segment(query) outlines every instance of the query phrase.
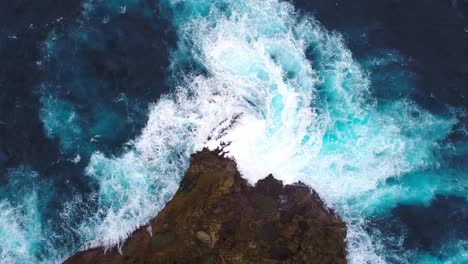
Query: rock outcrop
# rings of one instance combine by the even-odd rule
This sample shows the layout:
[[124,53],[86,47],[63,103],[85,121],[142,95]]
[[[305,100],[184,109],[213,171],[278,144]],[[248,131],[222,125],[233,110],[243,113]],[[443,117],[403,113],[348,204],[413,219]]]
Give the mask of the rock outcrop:
[[285,186],[271,175],[260,181],[254,186],[250,186],[240,175],[233,160],[220,156],[218,151],[204,150],[192,155],[191,164],[174,197],[151,223],[133,232],[123,245],[121,255],[115,248],[106,252],[101,248],[91,249],[80,252],[64,262],[68,264],[81,263],[219,263],[346,263],[345,252],[346,226],[332,211],[328,210],[315,192],[301,183]]

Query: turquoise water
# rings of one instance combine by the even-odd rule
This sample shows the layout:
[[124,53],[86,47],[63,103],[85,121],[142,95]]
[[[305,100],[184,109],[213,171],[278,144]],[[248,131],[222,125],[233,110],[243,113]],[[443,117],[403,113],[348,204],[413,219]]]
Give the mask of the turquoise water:
[[[170,20],[177,36],[176,46],[170,53],[170,69],[167,73],[172,90],[148,105],[123,93],[102,92],[116,88],[86,75],[87,64],[80,60],[59,62],[64,64],[75,63],[77,71],[62,74],[58,83],[68,85],[73,97],[69,98],[61,87],[45,82],[38,88],[41,107],[40,115],[46,135],[51,139],[58,138],[63,156],[82,166],[84,181],[90,181],[91,191],[73,196],[57,209],[64,227],[56,231],[39,213],[46,197],[38,196],[51,183],[39,181],[29,188],[11,182],[2,192],[10,194],[17,188],[24,189],[24,193],[1,201],[0,238],[9,242],[0,248],[0,256],[8,262],[53,262],[62,260],[80,248],[118,246],[134,230],[154,217],[175,192],[188,164],[190,154],[205,147],[216,148],[223,142],[230,142],[227,155],[235,159],[243,176],[252,183],[271,173],[286,183],[301,181],[313,187],[348,225],[347,256],[350,263],[463,263],[468,259],[466,237],[457,229],[429,248],[408,245],[412,232],[404,228],[405,218],[397,213],[409,205],[429,209],[440,196],[458,196],[466,205],[467,191],[466,164],[453,164],[450,159],[468,154],[465,142],[452,143],[448,138],[455,132],[466,136],[467,132],[458,122],[464,111],[454,107],[436,115],[405,96],[412,90],[411,73],[398,68],[389,79],[379,70],[389,64],[404,62],[407,58],[392,50],[370,55],[366,60],[356,61],[340,33],[327,31],[314,17],[296,10],[290,3],[275,0],[259,1],[174,1],[167,0],[160,3],[163,16]],[[116,1],[86,1],[80,22],[63,35],[53,32],[44,43],[44,64],[68,58],[69,45],[88,45],[94,50],[107,50],[103,35],[92,27],[93,23],[107,24],[132,11],[152,26],[153,9],[144,1]],[[9,172],[11,177],[33,177],[38,173],[26,167]],[[118,143],[130,127],[135,131],[128,142]],[[72,242],[63,247],[49,247],[66,239]],[[387,89],[392,92],[386,97],[375,95]],[[52,68],[52,76],[61,71]]]

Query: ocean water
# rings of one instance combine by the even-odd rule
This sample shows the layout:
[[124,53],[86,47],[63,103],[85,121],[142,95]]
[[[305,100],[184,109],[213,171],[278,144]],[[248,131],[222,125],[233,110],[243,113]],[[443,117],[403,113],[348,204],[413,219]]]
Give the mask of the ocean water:
[[[388,1],[380,5],[359,1],[355,3],[318,1],[290,2],[274,0],[202,0],[198,1],[162,0],[158,2],[138,0],[86,0],[31,14],[26,4],[3,4],[5,14],[16,16],[21,23],[13,23],[12,17],[2,16],[14,26],[2,27],[1,55],[4,60],[28,66],[24,69],[16,65],[1,75],[2,100],[0,166],[1,177],[0,196],[0,259],[6,263],[58,263],[80,249],[99,246],[118,247],[132,231],[151,220],[176,191],[192,153],[205,147],[216,148],[229,142],[227,155],[235,159],[243,176],[252,184],[271,173],[286,183],[301,181],[313,187],[348,225],[347,256],[350,263],[464,263],[468,261],[467,204],[468,173],[467,93],[466,4],[460,0],[433,7],[423,1],[418,5]],[[451,14],[444,38],[430,35],[433,23],[438,22],[437,11]],[[414,8],[427,9],[426,15],[412,16]],[[32,48],[34,53],[22,53]]]

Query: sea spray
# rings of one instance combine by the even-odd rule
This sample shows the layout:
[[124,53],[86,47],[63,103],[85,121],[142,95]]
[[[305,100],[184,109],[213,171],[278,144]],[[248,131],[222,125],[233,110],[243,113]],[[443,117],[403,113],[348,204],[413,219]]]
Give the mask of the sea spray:
[[[354,60],[339,34],[326,32],[314,18],[298,15],[290,4],[275,1],[193,2],[178,1],[165,3],[172,9],[173,20],[179,37],[179,49],[173,52],[172,77],[176,86],[175,93],[160,100],[151,108],[149,121],[141,136],[134,141],[135,153],[145,167],[164,170],[165,174],[158,173],[153,182],[161,182],[160,175],[177,182],[184,167],[177,171],[169,168],[187,164],[189,154],[206,146],[214,148],[223,142],[231,143],[226,149],[237,162],[243,175],[253,183],[270,173],[288,183],[300,180],[309,184],[317,190],[331,207],[337,210],[349,225],[348,244],[350,262],[382,262],[393,257],[381,240],[401,246],[400,239],[381,239],[379,231],[366,229],[366,212],[388,212],[392,205],[381,205],[381,195],[386,193],[386,180],[422,170],[428,170],[432,165],[434,146],[449,133],[457,119],[430,115],[407,99],[379,102],[371,96],[367,75]],[[116,211],[131,209],[138,214],[131,218],[134,227],[140,225],[151,215],[136,209],[132,200],[122,200]],[[206,74],[199,75],[179,70],[185,68],[177,62],[191,60]],[[107,240],[110,245],[121,240],[127,233],[112,239],[112,233],[103,233],[101,242]],[[227,132],[217,125],[241,114]],[[100,194],[102,198],[121,192],[121,188],[111,188]],[[137,177],[127,172],[122,175],[132,184]],[[397,203],[406,193],[401,188],[394,196]],[[153,201],[154,195],[149,192],[143,195],[145,202]],[[93,176],[93,166],[102,166],[94,161],[88,169]],[[157,174],[150,171],[143,175],[150,178]],[[219,131],[223,131],[223,135],[215,135]],[[110,210],[108,216],[115,214]]]
[[[437,195],[457,195],[466,199],[466,174],[462,169],[450,168],[444,158],[452,147],[446,138],[457,124],[457,110],[445,115],[436,115],[424,110],[406,96],[412,84],[405,79],[410,74],[401,69],[401,78],[392,79],[388,89],[401,89],[398,96],[382,99],[377,91],[386,90],[386,78],[370,78],[386,60],[406,60],[399,53],[384,51],[380,54],[370,54],[368,63],[358,64],[339,33],[326,31],[312,16],[298,12],[291,4],[277,0],[257,1],[162,1],[160,5],[161,15],[170,18],[177,35],[177,46],[170,55],[170,80],[172,91],[151,103],[147,121],[144,117],[144,97],[130,97],[131,87],[126,90],[115,84],[110,85],[87,71],[92,67],[102,67],[73,54],[76,50],[85,54],[101,54],[113,43],[128,43],[118,37],[134,31],[125,30],[121,17],[131,14],[150,32],[157,33],[154,8],[146,1],[86,1],[80,22],[62,35],[52,31],[44,46],[44,71],[50,72],[38,93],[42,106],[41,117],[47,137],[59,140],[62,152],[71,158],[79,155],[84,166],[82,180],[89,184],[87,193],[77,194],[65,201],[59,210],[63,227],[58,231],[44,226],[42,219],[31,217],[34,223],[21,224],[21,219],[34,213],[36,209],[23,205],[35,204],[35,192],[23,196],[31,198],[15,205],[3,200],[0,205],[4,210],[1,220],[16,238],[10,241],[31,241],[19,247],[17,242],[1,246],[1,254],[22,262],[56,262],[78,249],[97,246],[110,247],[120,245],[131,232],[154,217],[175,192],[188,164],[190,154],[205,147],[215,148],[229,142],[225,149],[236,161],[244,177],[253,183],[271,173],[286,183],[301,181],[311,185],[331,207],[346,221],[348,228],[348,258],[351,263],[460,262],[466,257],[466,243],[458,238],[430,251],[405,246],[406,231],[392,233],[377,222],[381,218],[401,224],[393,216],[393,209],[400,204],[428,205]],[[128,128],[136,129],[142,126],[133,140],[123,143]],[[32,241],[28,233],[32,229],[41,239]],[[107,61],[106,68],[115,69],[119,62]],[[71,73],[62,69],[60,65],[73,65]],[[118,152],[107,146],[119,143]],[[70,244],[62,244],[64,232]],[[125,92],[113,93],[117,86]],[[44,250],[49,244],[53,252]]]

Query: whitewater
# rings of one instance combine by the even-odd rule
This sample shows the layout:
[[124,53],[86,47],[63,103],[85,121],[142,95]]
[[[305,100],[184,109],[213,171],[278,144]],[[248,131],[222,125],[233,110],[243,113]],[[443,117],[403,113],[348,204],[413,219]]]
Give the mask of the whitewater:
[[[376,219],[385,219],[398,204],[427,204],[438,195],[455,195],[466,198],[466,176],[444,166],[441,153],[454,147],[444,141],[458,122],[456,109],[450,114],[437,115],[424,109],[408,98],[381,100],[373,95],[374,88],[363,62],[356,62],[340,33],[326,30],[313,16],[299,12],[290,3],[276,0],[204,0],[196,1],[168,0],[160,3],[161,9],[169,14],[177,35],[177,45],[170,55],[170,79],[174,90],[150,105],[147,124],[135,139],[129,141],[119,155],[107,155],[97,150],[83,150],[92,153],[84,170],[87,177],[98,185],[97,191],[87,198],[79,195],[63,206],[63,220],[75,242],[67,248],[43,250],[44,245],[53,245],[53,231],[43,229],[34,204],[39,197],[33,192],[26,195],[22,206],[17,207],[1,200],[0,239],[11,242],[1,245],[0,254],[5,263],[59,262],[77,250],[96,246],[119,247],[130,233],[153,218],[176,191],[189,163],[189,155],[206,147],[214,149],[225,145],[226,155],[236,160],[242,176],[252,184],[270,174],[286,183],[304,182],[317,191],[329,207],[334,209],[347,224],[347,258],[350,263],[461,263],[467,259],[467,242],[457,238],[443,245],[438,253],[404,248],[405,232],[389,233],[374,225]],[[59,137],[63,151],[74,154],[79,163],[81,151],[89,144],[81,139],[84,130],[77,121],[80,117],[72,103],[63,101],[44,84],[39,93],[45,130],[50,137]],[[87,1],[82,17],[93,16],[97,6],[105,9],[110,18],[140,5],[138,0],[126,1]],[[377,68],[389,61],[405,61],[396,51],[386,51],[366,62]],[[75,208],[85,208],[88,200],[96,204],[88,207],[89,217],[76,223]],[[44,54],[53,54],[56,48],[53,33],[45,46]],[[34,171],[24,167],[10,172],[12,178],[17,174],[34,176]],[[66,117],[57,120],[58,113]]]

